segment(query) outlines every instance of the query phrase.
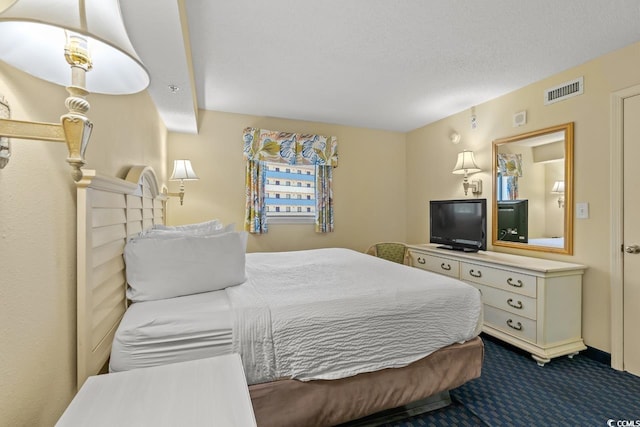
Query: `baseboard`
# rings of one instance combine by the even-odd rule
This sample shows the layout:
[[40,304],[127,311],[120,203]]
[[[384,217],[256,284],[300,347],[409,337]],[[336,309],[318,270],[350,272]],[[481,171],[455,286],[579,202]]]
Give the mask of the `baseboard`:
[[587,349],[580,353],[586,357],[593,360],[608,365],[606,366],[611,366],[611,354],[595,348],[588,346],[587,345]]

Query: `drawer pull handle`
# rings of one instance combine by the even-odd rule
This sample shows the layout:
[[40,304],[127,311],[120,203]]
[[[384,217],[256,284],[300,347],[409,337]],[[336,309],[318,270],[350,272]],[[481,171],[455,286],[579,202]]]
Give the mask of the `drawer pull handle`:
[[518,309],[522,309],[523,307],[523,305],[521,301],[517,301],[514,305],[512,297],[507,300],[508,305],[514,308]]
[[477,274],[476,271],[473,269],[472,268],[469,272],[470,275],[474,277],[478,278],[482,277],[482,275],[481,271],[477,271]]
[[448,271],[452,270],[451,269],[451,265],[449,264],[441,263],[441,269]]
[[518,283],[514,283],[512,278],[510,276],[507,280],[507,283],[511,286],[520,288],[521,287],[524,285],[522,281],[518,279],[517,282]]
[[425,264],[426,262],[426,260],[424,258],[420,257],[418,257],[417,260],[418,263],[421,264]]
[[509,327],[511,327],[511,328],[519,331],[522,330],[522,326],[521,322],[517,322],[517,325],[514,326],[513,321],[512,319],[508,319],[506,322]]

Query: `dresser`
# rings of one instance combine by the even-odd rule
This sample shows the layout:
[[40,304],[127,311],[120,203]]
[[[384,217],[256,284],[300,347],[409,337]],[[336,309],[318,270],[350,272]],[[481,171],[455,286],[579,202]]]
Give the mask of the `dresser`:
[[582,265],[509,254],[486,251],[471,253],[442,249],[430,244],[409,245],[408,251],[410,266],[460,279],[474,286],[481,291],[484,314],[483,332],[527,351],[542,366],[553,358],[566,355],[570,357],[585,349],[581,334],[582,276],[586,268]]
[[174,426],[207,426],[244,427],[257,426],[240,356],[236,353],[216,357],[89,377],[57,423],[56,427],[90,426],[94,427],[129,426],[141,427]]

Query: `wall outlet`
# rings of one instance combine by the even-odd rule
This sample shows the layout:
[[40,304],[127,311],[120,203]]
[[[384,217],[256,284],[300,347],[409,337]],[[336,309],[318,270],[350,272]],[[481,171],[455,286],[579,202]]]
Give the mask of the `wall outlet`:
[[579,219],[588,219],[589,217],[589,204],[586,202],[578,202],[580,203],[576,203],[576,218]]

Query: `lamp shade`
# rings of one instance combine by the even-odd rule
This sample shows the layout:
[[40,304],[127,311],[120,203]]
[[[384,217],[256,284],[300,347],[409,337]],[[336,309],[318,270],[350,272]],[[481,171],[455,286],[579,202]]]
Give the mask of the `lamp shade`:
[[149,76],[130,41],[123,22],[118,0],[0,0],[0,60],[5,62],[36,77],[64,86],[69,86],[71,82],[71,74],[64,54],[68,31],[86,37],[87,49],[94,67],[86,76],[86,89],[90,92],[108,94],[126,94],[135,93],[145,89],[149,83]]
[[451,172],[454,174],[462,174],[480,172],[481,170],[477,165],[475,161],[474,155],[472,151],[465,150],[458,154],[457,161],[453,171]]
[[173,181],[182,180],[198,180],[199,178],[194,171],[191,164],[190,160],[180,159],[182,160],[174,160],[174,167],[173,172],[169,180]]
[[556,194],[563,194],[565,189],[565,185],[564,181],[555,181],[555,182],[552,188],[551,193]]

